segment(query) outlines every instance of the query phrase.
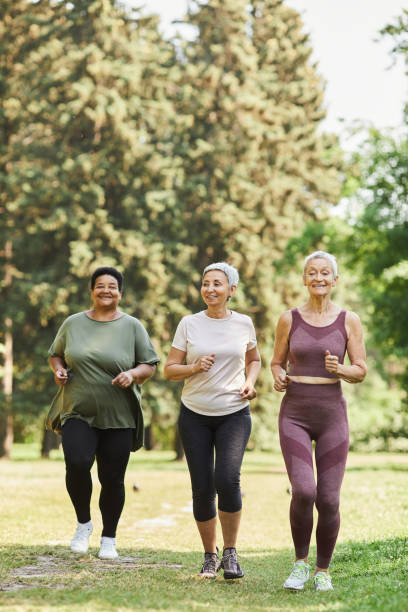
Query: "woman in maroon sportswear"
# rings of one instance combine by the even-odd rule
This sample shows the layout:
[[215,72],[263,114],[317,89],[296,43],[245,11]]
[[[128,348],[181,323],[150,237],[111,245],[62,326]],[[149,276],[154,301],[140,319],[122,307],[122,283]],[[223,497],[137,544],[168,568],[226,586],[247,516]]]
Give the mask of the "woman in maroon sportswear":
[[[285,588],[301,590],[309,578],[308,554],[313,523],[313,509],[315,504],[318,514],[316,535],[317,551],[316,568],[313,579],[315,589],[321,591],[333,590],[328,570],[338,534],[340,522],[339,507],[340,489],[344,474],[349,443],[346,404],[341,388],[341,380],[351,383],[361,383],[367,371],[362,329],[359,317],[353,312],[343,310],[331,300],[331,293],[337,282],[337,264],[334,256],[318,250],[305,258],[303,281],[309,293],[309,299],[305,305],[283,313],[277,325],[275,347],[271,365],[275,390],[285,393],[281,406],[279,421],[280,443],[292,489],[290,512],[291,531],[295,549],[295,562],[290,575],[284,584]],[[313,440],[315,444],[315,457],[317,476],[316,485],[313,469]],[[344,357],[346,352],[351,365],[344,365]]]

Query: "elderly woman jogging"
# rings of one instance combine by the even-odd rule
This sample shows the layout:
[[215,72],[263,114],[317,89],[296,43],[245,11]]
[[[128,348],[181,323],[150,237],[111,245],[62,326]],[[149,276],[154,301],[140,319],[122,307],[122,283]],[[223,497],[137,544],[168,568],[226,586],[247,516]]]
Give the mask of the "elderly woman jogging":
[[116,549],[116,530],[125,501],[124,477],[131,450],[137,450],[143,443],[143,419],[141,409],[141,385],[153,375],[158,358],[147,333],[140,321],[117,309],[122,293],[122,274],[114,268],[104,267],[96,269],[91,278],[91,296],[93,305],[92,309],[69,316],[63,323],[49,351],[49,362],[59,389],[51,407],[47,427],[61,431],[66,468],[66,484],[78,521],[77,528],[71,543],[71,551],[83,554],[87,552],[92,528],[90,505],[92,489],[91,467],[96,459],[101,490],[99,501],[103,526],[100,550],[98,556],[102,559],[115,559],[118,555]]
[[[295,564],[283,587],[301,591],[309,578],[308,554],[313,523],[313,509],[316,505],[318,516],[316,535],[317,545],[317,559],[313,582],[316,591],[333,590],[328,570],[340,526],[339,503],[341,486],[344,474],[349,443],[346,403],[341,391],[341,380],[351,383],[360,383],[366,375],[366,361],[361,322],[356,314],[342,309],[332,301],[331,295],[338,278],[335,256],[318,250],[307,257],[304,264],[303,281],[309,294],[307,304],[283,313],[277,325],[275,348],[271,366],[275,390],[285,393],[281,406],[279,420],[280,442],[292,489],[290,512],[290,522],[295,551]],[[315,457],[317,476],[316,485],[313,470],[313,442],[315,442]],[[347,352],[351,365],[344,365],[344,357]]]
[[[236,545],[241,515],[242,503],[240,485],[240,471],[244,452],[251,432],[251,421],[249,401],[257,395],[254,386],[261,365],[254,328],[250,318],[226,307],[237,287],[239,278],[237,269],[223,261],[206,266],[202,277],[201,296],[207,308],[199,313],[185,316],[179,323],[165,367],[165,376],[168,380],[179,381],[184,380],[180,414],[178,423],[190,473],[193,495],[193,511],[204,549],[204,561],[199,575],[205,578],[215,578],[219,569],[223,569],[225,579],[241,578],[244,574],[237,560]],[[223,537],[223,553],[220,561],[216,544],[217,512],[215,502],[218,493],[218,511]]]

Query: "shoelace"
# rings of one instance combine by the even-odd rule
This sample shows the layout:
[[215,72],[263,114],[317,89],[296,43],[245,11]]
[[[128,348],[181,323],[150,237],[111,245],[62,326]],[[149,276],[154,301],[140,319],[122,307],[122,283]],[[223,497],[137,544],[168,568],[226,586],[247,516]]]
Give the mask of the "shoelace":
[[213,556],[205,558],[203,565],[203,573],[206,572],[216,572],[217,568],[217,556],[214,554]]
[[306,567],[304,566],[296,566],[292,571],[292,576],[298,578],[303,578],[306,574]]
[[231,553],[223,554],[222,561],[223,566],[225,566],[225,564],[231,563],[238,564],[237,556],[236,552],[229,552]]
[[314,576],[314,580],[315,584],[319,585],[323,585],[325,586],[329,581],[329,577],[323,574],[317,574]]

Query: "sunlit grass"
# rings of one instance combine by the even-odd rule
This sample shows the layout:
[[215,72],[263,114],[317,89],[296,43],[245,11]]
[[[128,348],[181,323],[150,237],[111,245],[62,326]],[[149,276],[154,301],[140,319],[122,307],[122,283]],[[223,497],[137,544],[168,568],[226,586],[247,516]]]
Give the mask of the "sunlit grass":
[[[158,610],[303,610],[307,612],[325,610],[404,611],[408,600],[408,554],[407,535],[408,495],[407,484],[408,458],[403,455],[350,455],[342,496],[342,527],[331,570],[335,592],[327,594],[314,593],[310,584],[303,593],[287,593],[281,587],[293,561],[288,516],[289,498],[287,478],[281,456],[247,452],[245,458],[242,479],[244,510],[238,549],[246,576],[241,582],[228,583],[220,576],[214,581],[203,582],[196,577],[202,558],[201,546],[192,517],[190,484],[185,462],[174,462],[172,453],[140,451],[132,455],[126,478],[126,503],[117,534],[118,549],[123,562],[110,564],[96,559],[101,528],[97,499],[99,488],[95,472],[92,512],[94,527],[89,555],[77,559],[67,547],[75,526],[74,514],[64,485],[64,467],[61,451],[53,451],[51,461],[38,460],[38,446],[15,446],[13,461],[0,462],[1,531],[2,535],[0,582],[7,591],[0,592],[0,608],[17,612],[41,611]],[[313,545],[310,557],[312,562],[316,552]]]

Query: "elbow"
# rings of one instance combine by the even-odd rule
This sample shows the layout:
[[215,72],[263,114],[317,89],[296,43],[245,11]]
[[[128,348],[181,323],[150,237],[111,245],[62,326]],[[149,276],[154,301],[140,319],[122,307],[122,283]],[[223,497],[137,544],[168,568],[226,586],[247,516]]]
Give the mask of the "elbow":
[[367,365],[364,363],[360,363],[358,364],[358,373],[355,380],[355,383],[362,383],[365,378],[367,374]]
[[359,382],[362,382],[365,378],[367,374],[367,367],[365,366],[361,368],[361,377]]

